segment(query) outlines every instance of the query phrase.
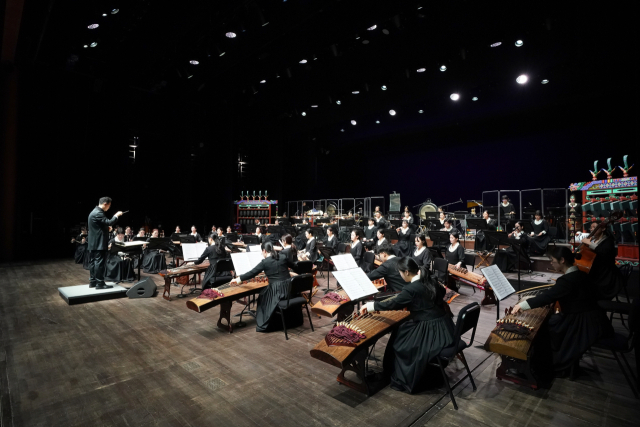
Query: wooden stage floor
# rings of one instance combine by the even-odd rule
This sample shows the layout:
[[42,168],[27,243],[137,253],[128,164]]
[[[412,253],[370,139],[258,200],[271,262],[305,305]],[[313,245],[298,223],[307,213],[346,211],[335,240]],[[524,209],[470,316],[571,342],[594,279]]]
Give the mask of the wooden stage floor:
[[[411,396],[386,387],[370,398],[336,383],[337,368],[311,358],[309,352],[331,328],[331,319],[313,317],[315,332],[311,332],[308,322],[291,332],[287,342],[282,332],[256,334],[253,319],[247,319],[248,326],[229,334],[215,327],[219,308],[199,314],[186,308],[186,299],[164,300],[161,295],[148,299],[120,299],[68,306],[58,294],[57,287],[86,283],[89,273],[71,260],[0,265],[2,288],[0,295],[0,426],[382,426],[464,425],[523,426],[637,426],[640,408],[615,361],[604,353],[587,354],[581,364],[584,369],[576,380],[556,379],[549,389],[534,391],[495,379],[495,370],[500,358],[481,348],[495,322],[496,307],[483,307],[474,346],[465,352],[479,389],[474,393],[468,380],[461,381],[455,389],[460,410],[454,410],[444,387]],[[454,315],[466,304],[481,300],[482,294],[465,287],[451,305]],[[457,359],[447,369],[453,384],[465,375],[463,366]],[[384,337],[376,347],[376,355],[381,359],[387,341]],[[233,305],[232,315],[240,311],[240,305]],[[161,285],[161,277],[153,275],[156,284]],[[635,369],[633,356],[627,358]],[[514,296],[504,306],[513,304]]]

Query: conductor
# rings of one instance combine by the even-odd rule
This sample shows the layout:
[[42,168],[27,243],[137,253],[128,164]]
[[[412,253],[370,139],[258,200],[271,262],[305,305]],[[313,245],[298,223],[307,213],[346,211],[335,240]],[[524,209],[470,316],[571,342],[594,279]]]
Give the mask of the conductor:
[[99,205],[95,207],[88,217],[88,249],[90,252],[90,288],[103,289],[113,288],[113,286],[105,284],[104,279],[110,227],[115,224],[123,212],[119,211],[109,220],[105,214],[109,209],[112,201],[110,197],[102,197],[99,201]]

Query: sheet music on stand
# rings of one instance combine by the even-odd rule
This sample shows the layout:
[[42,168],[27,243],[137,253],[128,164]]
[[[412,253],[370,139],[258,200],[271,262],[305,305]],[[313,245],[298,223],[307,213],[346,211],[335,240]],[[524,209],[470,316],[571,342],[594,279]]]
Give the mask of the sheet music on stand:
[[335,266],[338,271],[348,270],[350,269],[359,268],[355,260],[351,254],[346,254],[342,255],[337,255],[331,256],[331,260],[333,261]]
[[254,245],[248,244],[250,245],[246,245],[246,251],[249,252],[262,252],[261,245]]
[[198,243],[188,243],[182,244],[183,257],[185,262],[194,261],[200,258],[200,257],[207,248],[207,243],[202,242]]
[[231,256],[234,267],[234,270],[237,276],[247,273],[260,263],[264,259],[261,252],[246,252],[242,253],[231,253]]
[[511,295],[515,293],[515,290],[504,275],[500,270],[497,265],[492,265],[481,270],[499,301],[503,300]]
[[371,295],[376,294],[378,290],[360,267],[356,268],[333,272],[334,277],[336,278],[342,288],[347,294],[352,301]]

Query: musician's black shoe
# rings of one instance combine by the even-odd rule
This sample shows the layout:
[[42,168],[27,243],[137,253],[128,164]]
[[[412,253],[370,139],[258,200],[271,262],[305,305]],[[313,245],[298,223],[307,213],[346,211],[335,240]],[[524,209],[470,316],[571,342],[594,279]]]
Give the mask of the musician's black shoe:
[[90,282],[89,287],[90,288],[95,288],[96,286],[96,284],[95,283],[91,284]]
[[102,286],[97,286],[94,288],[99,289],[109,289],[114,287],[111,285],[100,285]]

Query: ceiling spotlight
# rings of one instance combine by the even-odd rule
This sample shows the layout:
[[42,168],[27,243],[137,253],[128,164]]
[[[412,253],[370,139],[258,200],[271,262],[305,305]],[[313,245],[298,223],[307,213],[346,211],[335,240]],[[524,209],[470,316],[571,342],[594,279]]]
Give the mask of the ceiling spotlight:
[[503,43],[499,42],[497,42],[492,44],[491,43],[490,47],[497,47],[501,45]]
[[105,17],[108,15],[105,13],[103,13],[102,16]]
[[225,55],[225,52],[221,52],[219,56],[221,56]]
[[[187,78],[189,79],[193,77],[193,75],[189,75]],[[254,94],[256,93],[255,91]]]
[[473,96],[472,101],[477,101],[478,99],[478,97],[474,97]]
[[454,101],[455,101],[459,100],[460,96],[458,95],[460,94],[454,93],[450,95],[450,99]]
[[95,47],[97,46],[97,42],[92,42],[90,45],[90,47]]
[[359,91],[353,91],[352,94],[359,94]]
[[269,24],[269,22],[265,22],[267,23],[262,24],[262,28],[263,27]]
[[367,29],[367,30],[372,31],[376,29],[377,27],[377,25],[374,25],[368,28]]
[[421,68],[417,69],[417,72],[421,73],[426,71],[426,68]]
[[516,79],[517,83],[521,84],[525,84],[528,80],[528,76],[526,75],[521,75]]
[[383,34],[387,35],[389,34],[389,30],[385,29],[383,29],[382,32]]
[[376,124],[380,124],[380,121],[376,120]]
[[87,46],[86,44],[82,47],[87,48],[88,48],[88,44]]
[[99,27],[99,24],[92,24],[88,26],[88,29],[95,29]]
[[387,88],[384,84],[382,87],[381,85],[381,88],[383,91],[388,89]]
[[261,80],[260,83],[266,83],[266,80]]
[[447,67],[443,65],[440,67],[440,71],[443,72],[447,70]]
[[317,105],[311,105],[311,108],[316,108],[319,106]]
[[396,111],[394,110],[389,110],[389,114],[392,116],[395,116],[396,115]]
[[195,60],[190,60],[189,63],[193,65],[198,65],[199,63],[199,61]]
[[351,124],[355,126],[357,122],[355,120],[351,120]]
[[543,84],[547,84],[549,81],[550,80],[544,79],[543,79],[541,83]]
[[301,114],[302,116],[306,116],[306,112],[303,111]]
[[228,32],[224,35],[226,35],[226,37],[230,38],[234,38],[236,37],[236,33],[232,32]]
[[344,129],[339,130],[342,132],[344,132]]
[[515,46],[518,47],[519,47],[523,46],[523,42],[522,40],[518,40],[515,42]]
[[112,9],[111,14],[117,14],[119,11],[119,9]]
[[424,111],[422,110],[417,111],[422,114]]
[[306,64],[308,61],[305,59],[301,59],[303,60],[299,61],[300,64]]

